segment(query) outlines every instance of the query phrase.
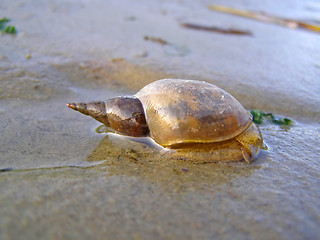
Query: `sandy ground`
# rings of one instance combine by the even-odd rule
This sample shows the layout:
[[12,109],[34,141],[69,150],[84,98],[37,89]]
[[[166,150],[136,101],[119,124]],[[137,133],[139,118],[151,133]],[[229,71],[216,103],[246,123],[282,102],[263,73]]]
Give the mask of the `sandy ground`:
[[[318,239],[320,235],[319,173],[320,107],[320,61],[319,34],[301,30],[294,30],[207,10],[207,4],[226,4],[226,1],[148,1],[144,0],[98,1],[63,0],[59,1],[5,1],[0,2],[0,18],[7,17],[18,30],[17,35],[0,34],[0,125],[1,129],[0,154],[0,239],[7,239],[220,239]],[[248,109],[254,108],[292,118],[296,122],[290,129],[267,123],[259,126],[270,150],[261,152],[258,159],[251,165],[240,163],[222,163],[200,164],[167,159],[156,150],[145,144],[124,139],[111,134],[99,134],[95,130],[100,124],[69,109],[64,105],[71,101],[102,100],[116,96],[133,94],[146,84],[165,77],[172,77],[205,80],[223,88],[232,94]],[[320,5],[315,1],[268,1],[263,5],[254,1],[230,1],[228,6],[266,12],[284,17],[319,22]],[[192,23],[250,31],[252,35],[229,35],[181,28],[180,23]],[[151,41],[159,37],[162,41]]]

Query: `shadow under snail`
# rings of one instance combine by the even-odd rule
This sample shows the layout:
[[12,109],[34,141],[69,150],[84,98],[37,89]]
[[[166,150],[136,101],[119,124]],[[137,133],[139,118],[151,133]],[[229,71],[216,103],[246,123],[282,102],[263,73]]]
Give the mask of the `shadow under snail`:
[[260,131],[252,121],[252,115],[231,95],[217,86],[202,81],[174,79],[162,79],[147,85],[134,95],[112,98],[108,100],[86,103],[68,103],[68,107],[90,116],[97,120],[121,135],[136,137],[150,136],[156,143],[167,149],[173,149],[182,154],[210,152],[210,157],[205,154],[201,162],[228,161],[244,161],[251,163],[260,149],[266,149]]

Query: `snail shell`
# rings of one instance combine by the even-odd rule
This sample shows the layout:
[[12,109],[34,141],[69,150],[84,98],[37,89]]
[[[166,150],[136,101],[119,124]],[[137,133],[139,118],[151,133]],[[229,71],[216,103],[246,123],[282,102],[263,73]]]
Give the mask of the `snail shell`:
[[135,96],[141,101],[144,108],[146,118],[152,138],[159,144],[166,147],[182,143],[202,142],[203,143],[224,141],[235,137],[248,128],[252,121],[251,114],[233,97],[225,91],[214,85],[202,81],[165,79],[151,83],[140,90]]
[[68,107],[90,116],[110,127],[120,134],[137,137],[149,135],[156,142],[160,145],[166,148],[183,149],[188,149],[193,151],[197,149],[217,149],[219,155],[218,160],[226,157],[232,160],[244,159],[250,163],[260,148],[263,148],[263,140],[259,129],[253,124],[251,114],[233,97],[229,93],[214,85],[202,81],[175,79],[164,79],[153,82],[147,85],[133,96],[113,98],[102,102],[86,103],[69,103]]

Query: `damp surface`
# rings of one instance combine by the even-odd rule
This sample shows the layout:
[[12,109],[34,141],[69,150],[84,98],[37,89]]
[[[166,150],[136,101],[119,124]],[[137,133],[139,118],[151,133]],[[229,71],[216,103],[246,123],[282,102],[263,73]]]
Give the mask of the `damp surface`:
[[[283,27],[210,11],[206,8],[213,1],[130,1],[126,0],[116,1],[11,1],[5,0],[0,3],[0,18],[7,17],[17,29],[17,35],[0,34],[0,204],[0,239],[7,239],[196,239],[318,239],[320,219],[319,189],[320,183],[319,143],[320,139],[320,48],[320,34],[301,30],[288,29]],[[248,109],[257,109],[293,119],[295,123],[288,129],[265,121],[259,128],[270,150],[263,150],[252,164],[238,163],[212,163],[200,164],[170,158],[165,150],[155,146],[147,139],[132,139],[95,131],[100,123],[67,108],[65,103],[72,102],[102,100],[121,95],[131,95],[150,82],[167,77],[204,80],[217,85],[236,97]],[[259,5],[254,1],[229,1],[231,7],[265,12],[284,17],[319,23],[320,6],[317,1],[271,1]],[[233,28],[252,33],[250,35],[229,35],[183,28],[180,24],[185,22],[227,29]],[[227,4],[224,0],[214,4]]]

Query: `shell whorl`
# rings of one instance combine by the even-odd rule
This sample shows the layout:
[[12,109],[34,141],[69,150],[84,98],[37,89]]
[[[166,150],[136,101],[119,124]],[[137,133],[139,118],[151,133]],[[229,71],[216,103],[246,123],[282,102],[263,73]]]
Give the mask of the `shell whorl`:
[[162,146],[169,147],[177,144],[186,143],[200,143],[221,142],[231,139],[244,132],[250,125],[252,121],[250,113],[233,97],[229,93],[214,85],[202,81],[173,79],[164,79],[149,84],[140,90],[135,96],[140,99],[143,105],[151,136],[156,142]]
[[86,103],[71,103],[67,104],[68,107],[77,111],[83,114],[88,115],[92,117],[106,126],[110,127],[119,133],[130,136],[139,137],[148,135],[149,131],[146,121],[142,104],[141,104],[140,100],[134,97],[118,97],[103,101],[94,102]]
[[99,101],[95,102],[83,103],[71,103],[67,104],[68,107],[74,110],[78,111],[83,114],[88,115],[92,117],[103,124],[108,127],[110,126],[107,113],[106,110],[106,106],[105,102]]
[[125,135],[137,137],[145,136],[149,134],[149,129],[146,120],[142,103],[138,98],[132,97],[116,97],[118,98],[113,98],[106,101],[106,109],[109,123],[111,128],[120,133]]

